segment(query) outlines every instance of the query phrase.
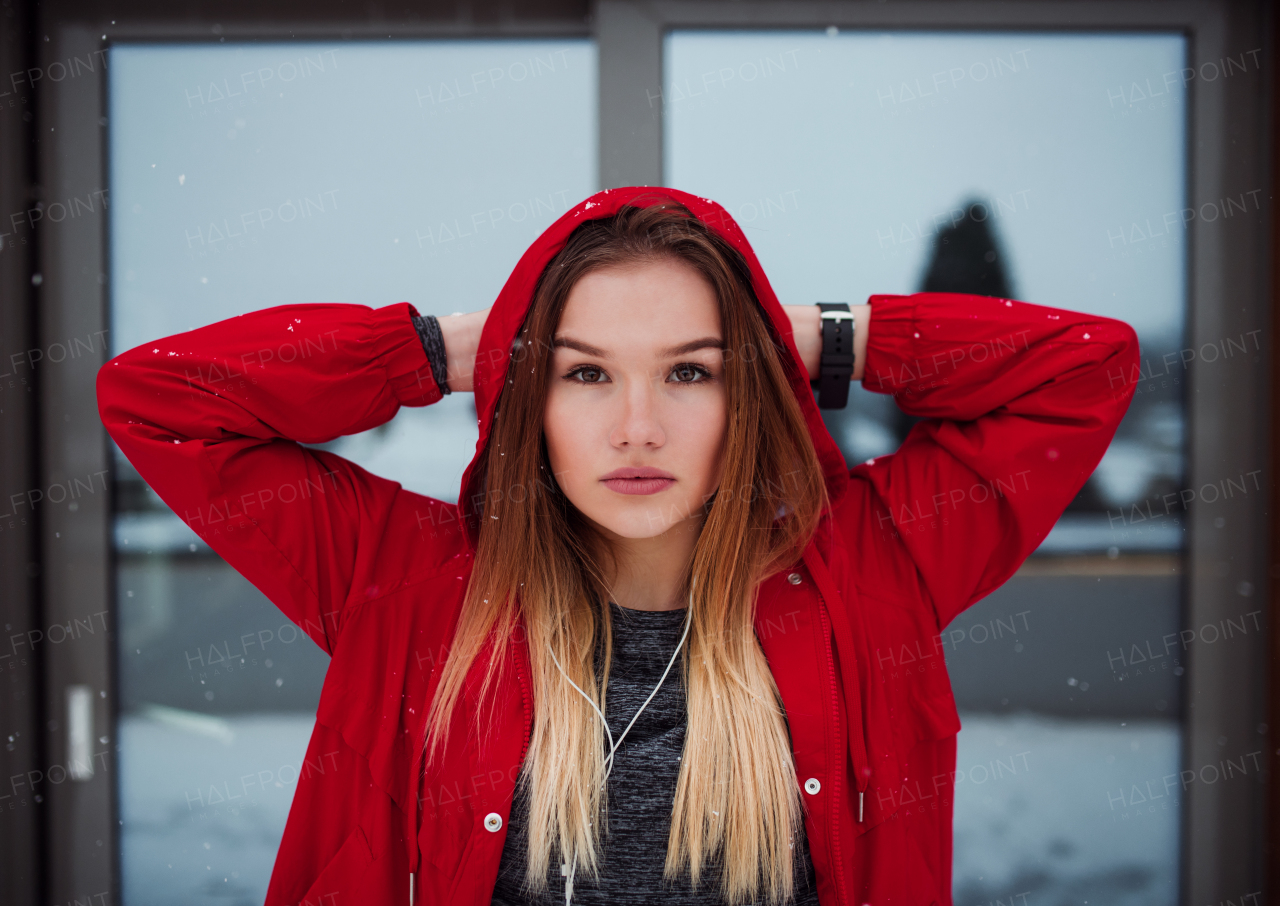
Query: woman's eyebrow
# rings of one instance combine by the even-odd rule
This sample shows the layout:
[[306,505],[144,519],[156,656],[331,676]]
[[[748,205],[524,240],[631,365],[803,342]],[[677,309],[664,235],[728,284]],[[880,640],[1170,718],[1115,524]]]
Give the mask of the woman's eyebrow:
[[717,337],[704,337],[659,351],[659,355],[664,358],[683,355],[687,353],[706,348],[722,349],[723,341]]
[[609,355],[603,350],[580,341],[564,336],[560,336],[553,340],[553,347],[563,347],[573,349],[587,355],[603,358],[609,358]]
[[[702,337],[682,344],[664,349],[659,351],[659,356],[664,358],[682,355],[705,348],[723,349],[723,341],[717,337]],[[606,351],[566,336],[554,338],[553,347],[563,347],[573,349],[584,354],[606,359],[611,357]]]

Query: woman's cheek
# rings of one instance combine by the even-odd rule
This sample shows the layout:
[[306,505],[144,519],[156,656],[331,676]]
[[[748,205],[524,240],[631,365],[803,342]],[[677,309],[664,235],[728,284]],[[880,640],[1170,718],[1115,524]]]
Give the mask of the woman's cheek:
[[690,454],[698,469],[698,482],[701,494],[710,495],[719,486],[727,428],[726,414],[722,397],[716,405],[710,405],[698,411],[695,418],[688,421],[683,427],[685,434],[690,440]]

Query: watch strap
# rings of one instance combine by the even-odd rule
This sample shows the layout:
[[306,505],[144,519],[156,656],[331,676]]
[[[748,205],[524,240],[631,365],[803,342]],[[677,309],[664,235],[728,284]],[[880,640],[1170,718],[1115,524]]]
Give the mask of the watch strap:
[[429,364],[433,378],[442,395],[448,395],[452,392],[448,385],[446,348],[437,318],[431,315],[425,316],[411,316],[411,320],[417,332]]
[[824,409],[844,408],[847,404],[850,384],[854,368],[854,317],[847,302],[819,302],[821,321],[822,351],[819,376],[815,382],[818,388],[818,407]]

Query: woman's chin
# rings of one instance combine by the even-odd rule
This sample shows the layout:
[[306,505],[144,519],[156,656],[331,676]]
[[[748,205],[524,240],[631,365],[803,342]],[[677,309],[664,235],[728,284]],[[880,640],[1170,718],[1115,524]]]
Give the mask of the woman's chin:
[[657,537],[683,525],[695,529],[694,522],[679,504],[675,503],[665,507],[638,505],[617,507],[586,514],[588,518],[604,535],[612,540],[642,540]]

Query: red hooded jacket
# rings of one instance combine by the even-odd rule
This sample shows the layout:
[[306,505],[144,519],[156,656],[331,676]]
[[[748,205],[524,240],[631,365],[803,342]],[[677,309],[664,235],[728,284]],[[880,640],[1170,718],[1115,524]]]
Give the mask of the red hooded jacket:
[[1130,402],[1139,347],[1133,328],[1118,320],[997,298],[934,293],[872,296],[863,387],[892,395],[904,412],[921,417],[897,452],[849,468],[819,414],[785,314],[743,233],[721,205],[675,189],[631,187],[598,192],[560,217],[524,252],[482,328],[474,378],[480,437],[456,505],[416,494],[325,451],[302,447],[383,425],[403,406],[426,406],[442,398],[411,320],[412,305],[303,304],[270,308],[139,346],[106,363],[96,381],[101,418],[124,454],[175,513],[331,655],[311,739],[267,894],[267,904],[404,904],[415,876],[415,903],[483,905],[493,892],[515,785],[533,721],[527,647],[518,639],[494,708],[497,732],[478,740],[464,722],[478,703],[471,683],[442,764],[423,769],[424,718],[450,643],[472,564],[484,492],[475,475],[505,376],[510,345],[524,319],[538,276],[579,222],[665,197],[679,200],[744,253],[757,297],[789,356],[785,363],[821,462],[832,503],[802,560],[762,582],[754,625],[786,706],[799,782],[818,780],[817,793],[804,792],[806,829],[823,906],[951,904],[952,803],[958,718],[938,634],[958,613],[1002,585],[1039,545],[1100,460]]

